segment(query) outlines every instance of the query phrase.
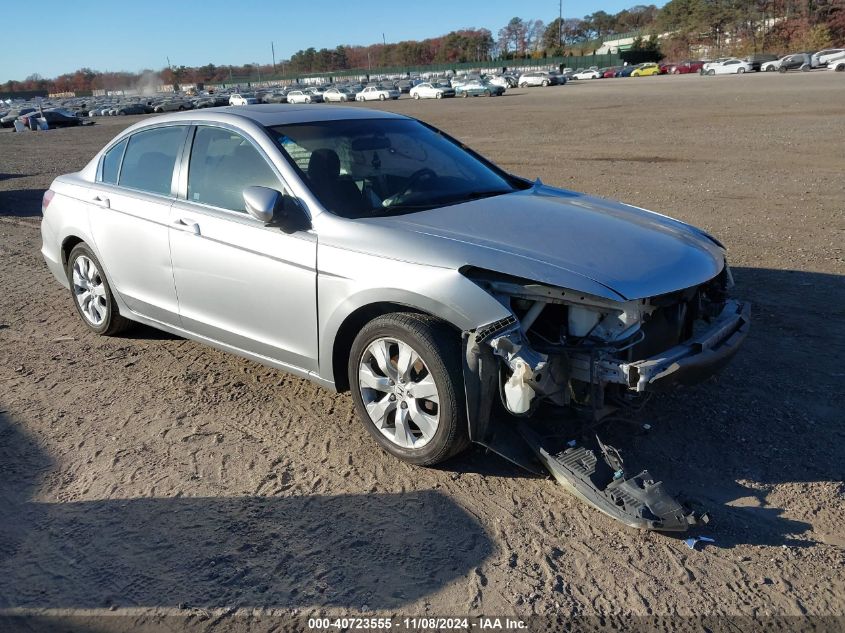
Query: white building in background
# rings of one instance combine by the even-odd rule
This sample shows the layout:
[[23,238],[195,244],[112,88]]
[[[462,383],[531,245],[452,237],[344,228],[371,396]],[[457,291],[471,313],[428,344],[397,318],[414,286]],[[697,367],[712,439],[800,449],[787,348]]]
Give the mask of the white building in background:
[[[630,49],[637,38],[639,37],[646,41],[650,37],[650,33],[641,32],[636,33],[629,33],[622,36],[608,36],[616,39],[608,39],[604,40],[601,46],[595,52],[596,55],[616,54]],[[657,35],[658,40],[670,37],[673,33],[668,32]]]

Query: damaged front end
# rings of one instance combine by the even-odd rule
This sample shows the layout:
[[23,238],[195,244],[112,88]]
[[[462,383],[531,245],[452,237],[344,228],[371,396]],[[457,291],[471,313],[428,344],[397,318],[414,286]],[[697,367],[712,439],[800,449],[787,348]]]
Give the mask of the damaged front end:
[[[680,506],[646,470],[631,477],[625,472],[619,452],[596,436],[574,439],[578,426],[592,428],[641,404],[648,393],[700,382],[717,372],[732,358],[748,333],[750,306],[727,298],[732,281],[727,264],[717,276],[703,284],[656,297],[617,301],[475,269],[463,273],[509,308],[511,317],[464,333],[464,369],[470,438],[534,473],[546,470],[578,497],[629,526],[656,530],[684,530],[698,518]],[[554,432],[548,433],[548,416],[537,414],[542,408],[570,412],[567,417],[555,416]]]

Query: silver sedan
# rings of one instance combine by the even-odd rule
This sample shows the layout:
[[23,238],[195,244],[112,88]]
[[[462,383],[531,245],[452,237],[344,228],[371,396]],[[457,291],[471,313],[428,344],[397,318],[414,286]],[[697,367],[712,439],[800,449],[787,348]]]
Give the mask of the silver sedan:
[[[359,108],[262,105],[218,108],[146,119],[119,134],[79,172],[57,177],[43,198],[43,256],[58,281],[69,289],[82,322],[96,334],[116,335],[137,321],[300,375],[333,390],[349,390],[366,431],[389,453],[415,464],[435,464],[457,453],[473,440],[529,468],[530,453],[547,463],[550,449],[521,443],[517,421],[530,422],[547,407],[573,411],[594,421],[624,411],[648,392],[704,380],[731,358],[748,330],[748,306],[727,297],[732,281],[721,243],[697,228],[649,211],[526,180],[506,172],[433,127],[404,116]],[[571,428],[572,418],[558,417],[561,429]]]

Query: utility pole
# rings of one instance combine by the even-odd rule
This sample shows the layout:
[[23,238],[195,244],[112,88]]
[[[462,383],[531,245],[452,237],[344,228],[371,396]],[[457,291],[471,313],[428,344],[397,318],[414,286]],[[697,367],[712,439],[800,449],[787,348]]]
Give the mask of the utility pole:
[[562,32],[563,28],[562,11],[562,0],[559,0],[559,47],[563,50],[563,43]]
[[271,51],[272,55],[273,71],[274,76],[276,71],[275,55],[274,46],[274,44],[271,40]]
[[383,39],[383,45],[386,46],[386,40],[385,35],[386,34],[382,33]]

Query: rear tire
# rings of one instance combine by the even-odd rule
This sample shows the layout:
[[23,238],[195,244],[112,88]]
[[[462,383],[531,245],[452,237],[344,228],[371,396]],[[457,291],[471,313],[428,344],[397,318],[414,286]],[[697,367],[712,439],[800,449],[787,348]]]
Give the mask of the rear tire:
[[709,76],[713,76],[716,74],[714,69],[711,69],[707,71],[707,75]]
[[384,101],[386,99],[385,95],[382,94],[378,96],[380,101]]
[[[469,444],[464,400],[459,335],[443,322],[430,316],[413,313],[393,313],[373,319],[359,332],[353,343],[348,362],[348,376],[355,408],[367,431],[386,452],[406,462],[427,466],[441,462],[463,450]],[[412,359],[404,376],[400,371],[400,352],[403,348],[412,352],[408,357]],[[413,390],[424,387],[434,400],[413,397]],[[398,384],[399,391],[409,389],[410,396],[394,395]],[[385,350],[381,362],[371,351],[375,350]],[[370,384],[379,383],[376,389],[361,383],[362,376]]]
[[841,63],[837,65],[836,65],[834,69],[834,72],[841,72],[845,71],[845,63]]
[[744,68],[740,67],[737,71],[737,74],[744,74],[746,72]]
[[[84,242],[76,245],[69,254],[66,269],[72,299],[75,307],[83,323],[94,333],[105,336],[113,336],[123,332],[133,325],[133,322],[121,316],[112,291],[108,283],[103,267],[91,249]],[[83,305],[89,308],[84,310]]]

